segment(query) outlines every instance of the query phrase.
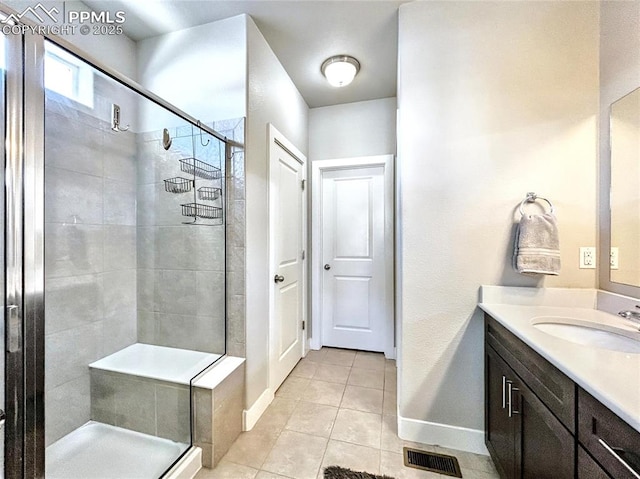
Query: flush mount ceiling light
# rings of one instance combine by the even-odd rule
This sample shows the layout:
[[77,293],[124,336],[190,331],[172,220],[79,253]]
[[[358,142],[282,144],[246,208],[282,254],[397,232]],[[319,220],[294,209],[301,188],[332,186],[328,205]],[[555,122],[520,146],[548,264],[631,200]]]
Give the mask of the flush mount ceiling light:
[[331,85],[335,87],[343,87],[351,83],[358,72],[360,68],[360,64],[358,60],[353,57],[346,55],[337,55],[327,59],[322,63],[321,70],[323,74]]

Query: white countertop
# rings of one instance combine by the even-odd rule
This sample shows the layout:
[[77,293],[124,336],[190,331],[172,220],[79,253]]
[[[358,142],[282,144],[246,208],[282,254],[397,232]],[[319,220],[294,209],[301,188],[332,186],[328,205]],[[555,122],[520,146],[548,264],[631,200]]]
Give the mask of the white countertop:
[[[534,288],[518,288],[484,287],[479,307],[490,315],[550,362],[640,433],[640,354],[625,353],[581,345],[544,333],[533,326],[532,319],[541,316],[555,316],[573,318],[605,324],[626,324],[624,320],[607,312],[595,309],[599,303],[605,304],[619,298],[600,298],[611,294],[594,290],[568,290],[555,289],[553,301],[547,301],[551,289],[541,289],[539,294]],[[626,321],[629,331],[638,331],[630,321]],[[557,298],[567,292],[566,301]],[[524,292],[524,297],[519,299],[520,292]],[[624,298],[636,303],[634,299]]]

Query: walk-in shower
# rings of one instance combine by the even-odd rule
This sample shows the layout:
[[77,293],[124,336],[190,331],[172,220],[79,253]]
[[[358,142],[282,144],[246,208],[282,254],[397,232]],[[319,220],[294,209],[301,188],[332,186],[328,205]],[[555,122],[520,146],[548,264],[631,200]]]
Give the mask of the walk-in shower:
[[243,121],[201,123],[110,70],[84,60],[66,43],[26,34],[3,37],[2,115],[5,140],[5,194],[0,205],[5,213],[5,257],[7,354],[6,399],[0,405],[6,412],[6,477],[88,478],[160,477],[193,444],[192,379],[226,353],[226,278],[227,170],[235,152],[241,150],[241,143],[227,138],[242,136]]

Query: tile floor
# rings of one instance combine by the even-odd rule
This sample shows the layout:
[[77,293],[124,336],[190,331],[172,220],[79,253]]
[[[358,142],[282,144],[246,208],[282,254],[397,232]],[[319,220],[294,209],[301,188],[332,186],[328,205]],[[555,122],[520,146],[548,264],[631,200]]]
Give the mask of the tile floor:
[[400,479],[444,478],[448,477],[403,466],[402,449],[404,445],[428,451],[455,455],[458,459],[465,479],[497,479],[498,475],[489,457],[401,440],[397,435],[396,398],[396,372],[395,361],[386,360],[382,354],[329,348],[324,348],[318,351],[311,351],[298,364],[276,393],[275,399],[252,430],[241,434],[228,453],[214,470],[202,469],[195,479],[322,479],[324,466],[336,465],[377,474],[384,474]]

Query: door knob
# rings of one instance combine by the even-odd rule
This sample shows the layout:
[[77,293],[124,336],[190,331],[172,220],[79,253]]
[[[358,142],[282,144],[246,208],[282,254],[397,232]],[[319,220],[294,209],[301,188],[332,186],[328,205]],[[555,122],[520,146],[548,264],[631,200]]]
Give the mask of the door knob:
[[328,264],[325,264],[324,267],[325,270],[330,270],[331,268],[332,267]]
[[281,275],[277,275],[277,273],[274,278],[274,282],[277,283],[283,282],[285,278]]

